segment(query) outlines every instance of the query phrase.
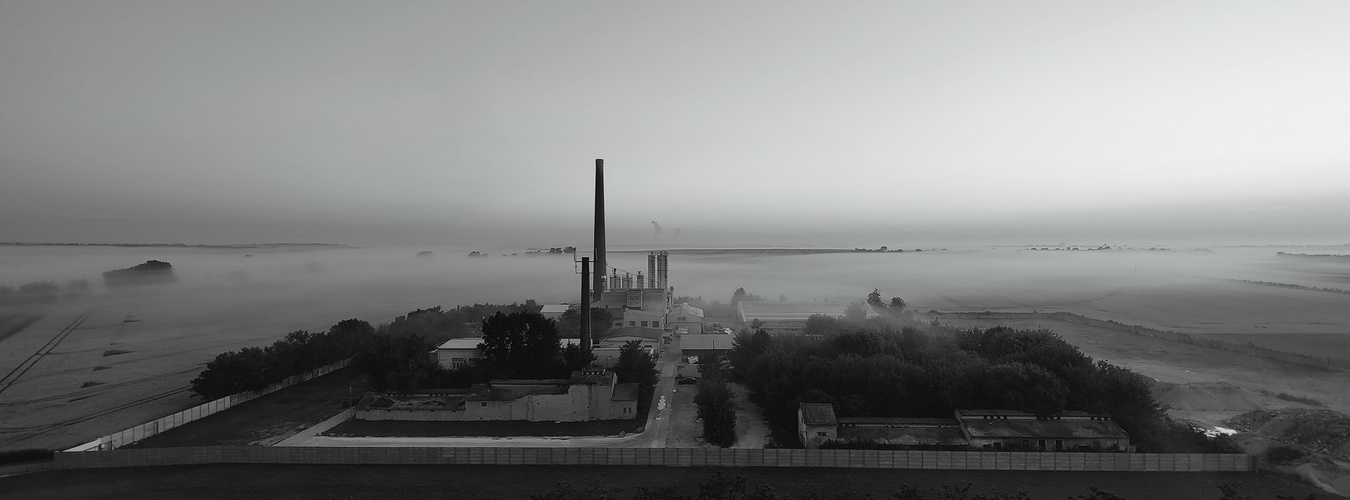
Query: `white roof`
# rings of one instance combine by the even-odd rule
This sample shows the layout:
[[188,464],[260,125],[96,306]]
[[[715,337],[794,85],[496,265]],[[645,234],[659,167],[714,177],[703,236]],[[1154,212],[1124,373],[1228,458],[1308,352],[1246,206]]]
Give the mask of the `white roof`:
[[682,313],[688,315],[695,316],[700,318],[704,318],[704,312],[702,309],[690,306],[687,302],[676,305],[671,314],[677,315]]
[[480,337],[471,337],[469,338],[453,338],[448,340],[437,347],[437,349],[476,349],[478,345],[484,340]]
[[541,309],[541,314],[554,313],[564,313],[573,306],[566,304],[544,304]]

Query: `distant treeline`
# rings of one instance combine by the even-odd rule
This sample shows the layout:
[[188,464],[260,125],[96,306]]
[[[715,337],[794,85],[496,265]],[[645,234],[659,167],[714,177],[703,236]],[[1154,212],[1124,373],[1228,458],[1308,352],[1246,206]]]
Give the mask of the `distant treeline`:
[[160,284],[176,282],[178,278],[174,275],[171,263],[155,260],[151,260],[144,263],[128,268],[109,271],[103,273],[105,285],[111,287],[151,284]]
[[65,246],[88,247],[112,247],[135,248],[192,248],[215,249],[245,249],[268,248],[301,247],[356,248],[351,246],[343,244],[311,243],[278,243],[256,244],[221,245],[186,244],[178,243],[169,244],[165,243],[56,243],[52,242],[42,243],[0,242],[0,246]]
[[1095,361],[1049,330],[1017,330],[1003,327],[951,331],[933,336],[912,327],[898,328],[880,319],[861,323],[844,322],[838,330],[823,335],[774,337],[762,330],[752,333],[746,329],[737,335],[729,359],[732,370],[749,388],[751,400],[763,407],[777,444],[796,446],[796,413],[799,403],[833,403],[841,416],[935,417],[951,418],[955,409],[1008,409],[1047,415],[1070,409],[1110,414],[1141,451],[1166,452],[1233,451],[1228,443],[1216,443],[1188,426],[1169,420],[1152,396],[1147,379],[1127,369]]
[[1293,253],[1287,253],[1282,251],[1277,253],[1277,256],[1286,257],[1301,257],[1308,258],[1331,259],[1337,259],[1339,260],[1350,259],[1350,255],[1338,254],[1315,254]]
[[1229,281],[1244,283],[1295,289],[1324,292],[1350,294],[1350,291],[1338,288],[1328,287],[1316,287],[1301,285],[1284,283],[1248,280],[1239,280],[1235,279]]
[[0,306],[5,306],[23,304],[36,304],[53,302],[62,297],[71,297],[84,294],[89,292],[89,280],[71,280],[66,282],[64,287],[58,286],[52,281],[35,281],[18,287],[0,286]]

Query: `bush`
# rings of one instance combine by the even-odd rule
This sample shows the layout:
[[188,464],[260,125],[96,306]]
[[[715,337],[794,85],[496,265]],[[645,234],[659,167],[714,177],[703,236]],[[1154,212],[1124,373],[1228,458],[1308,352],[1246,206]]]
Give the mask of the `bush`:
[[1307,453],[1300,449],[1289,446],[1282,445],[1271,448],[1264,453],[1264,457],[1268,462],[1276,464],[1285,465],[1293,463],[1305,457]]

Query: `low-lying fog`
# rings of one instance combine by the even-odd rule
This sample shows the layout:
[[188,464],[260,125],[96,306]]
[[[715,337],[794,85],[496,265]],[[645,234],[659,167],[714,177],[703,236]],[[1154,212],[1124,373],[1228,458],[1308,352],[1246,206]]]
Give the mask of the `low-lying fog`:
[[[14,287],[33,281],[89,280],[89,295],[80,302],[126,308],[129,319],[149,320],[171,316],[188,323],[218,323],[213,330],[230,331],[229,324],[275,325],[277,335],[293,329],[321,329],[339,320],[353,317],[379,323],[418,308],[489,302],[498,303],[534,299],[542,303],[577,301],[581,280],[571,254],[526,255],[524,248],[475,258],[460,250],[429,248],[195,248],[0,246],[0,285]],[[788,251],[672,251],[669,278],[676,294],[726,302],[738,286],[770,299],[856,301],[877,287],[885,297],[901,296],[915,309],[1035,309],[1127,288],[1169,288],[1194,286],[1214,278],[1263,281],[1333,288],[1350,288],[1350,266],[1341,261],[1279,257],[1277,251],[1314,254],[1349,253],[1345,247],[1228,247],[1162,250],[1136,249],[1040,251],[1019,247],[987,247],[914,252],[793,254]],[[101,272],[129,267],[152,259],[171,262],[179,283],[108,289],[103,283]],[[646,251],[610,252],[609,265],[626,271],[646,273]]]

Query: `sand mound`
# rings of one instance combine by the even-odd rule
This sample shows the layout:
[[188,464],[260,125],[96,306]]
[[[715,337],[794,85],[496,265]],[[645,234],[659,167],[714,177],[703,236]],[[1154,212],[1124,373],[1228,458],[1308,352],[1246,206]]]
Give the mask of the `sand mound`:
[[1226,382],[1216,382],[1212,383],[1198,383],[1178,384],[1163,388],[1155,394],[1157,401],[1165,407],[1181,410],[1194,411],[1244,411],[1262,409],[1263,405],[1246,390]]
[[1250,411],[1229,419],[1228,423],[1237,429],[1248,432],[1256,432],[1262,435],[1281,442],[1290,443],[1315,452],[1327,454],[1342,459],[1350,459],[1350,416],[1329,410],[1295,409]]

